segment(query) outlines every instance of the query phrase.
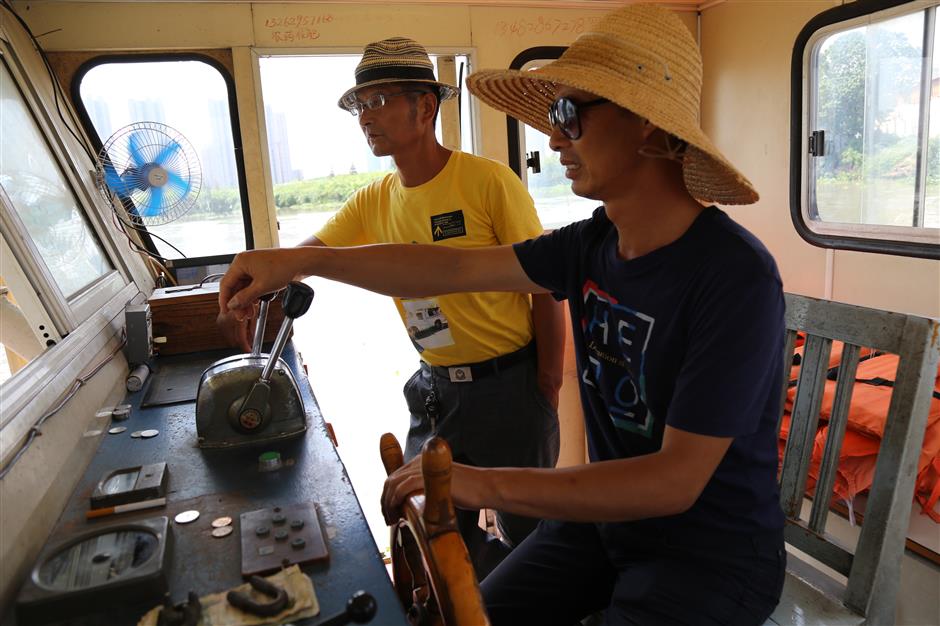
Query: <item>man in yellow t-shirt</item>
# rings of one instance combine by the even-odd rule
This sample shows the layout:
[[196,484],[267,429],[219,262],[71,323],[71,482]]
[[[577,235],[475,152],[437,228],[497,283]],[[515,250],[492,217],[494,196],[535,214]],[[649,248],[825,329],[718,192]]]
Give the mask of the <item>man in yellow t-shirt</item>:
[[[403,388],[412,418],[405,448],[406,461],[419,453],[424,442],[436,433],[449,441],[455,460],[481,466],[555,467],[559,445],[557,410],[564,340],[564,314],[550,296],[489,292],[444,295],[394,300],[411,340],[421,356],[421,366]],[[543,231],[530,196],[512,170],[497,162],[442,147],[434,136],[439,101],[456,96],[457,88],[435,80],[431,61],[421,45],[406,38],[393,38],[367,45],[356,71],[357,84],[343,95],[338,104],[356,117],[374,155],[393,157],[397,171],[359,190],[321,230],[300,245],[350,246],[381,243],[425,243],[464,248],[489,247],[538,237]],[[479,512],[458,511],[458,523],[480,579],[506,555],[505,544],[485,537],[478,525]],[[536,526],[536,520],[497,513],[497,521],[507,544],[515,546]]]

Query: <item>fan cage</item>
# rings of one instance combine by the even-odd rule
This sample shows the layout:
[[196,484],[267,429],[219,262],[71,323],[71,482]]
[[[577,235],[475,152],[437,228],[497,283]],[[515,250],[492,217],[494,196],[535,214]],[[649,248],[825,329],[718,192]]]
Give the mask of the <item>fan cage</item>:
[[159,122],[135,122],[114,132],[101,149],[96,176],[98,188],[107,201],[112,202],[112,194],[116,196],[121,210],[116,212],[122,220],[134,227],[163,225],[179,218],[194,206],[202,187],[201,170],[198,155],[188,140],[175,129]]

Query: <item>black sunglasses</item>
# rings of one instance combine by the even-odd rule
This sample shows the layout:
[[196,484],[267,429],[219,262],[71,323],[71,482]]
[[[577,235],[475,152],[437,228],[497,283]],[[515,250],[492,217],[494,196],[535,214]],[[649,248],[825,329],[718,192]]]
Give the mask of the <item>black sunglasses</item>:
[[575,140],[579,139],[582,133],[579,115],[579,109],[583,109],[589,107],[609,102],[609,99],[601,98],[585,102],[578,103],[566,97],[555,99],[549,110],[549,121],[552,127],[557,127],[568,139]]

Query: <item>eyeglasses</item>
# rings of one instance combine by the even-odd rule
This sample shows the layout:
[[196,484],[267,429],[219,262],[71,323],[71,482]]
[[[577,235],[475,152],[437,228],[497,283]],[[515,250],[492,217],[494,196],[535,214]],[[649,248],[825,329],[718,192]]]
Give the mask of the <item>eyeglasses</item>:
[[555,99],[549,110],[549,121],[552,126],[558,128],[566,138],[573,140],[579,139],[582,133],[579,115],[579,110],[592,106],[610,102],[607,98],[600,98],[585,102],[578,103],[566,97]]
[[406,90],[388,94],[377,93],[371,96],[363,102],[353,97],[346,105],[346,109],[354,116],[361,115],[364,110],[376,110],[384,107],[388,98],[414,93],[423,94],[432,92],[424,90]]

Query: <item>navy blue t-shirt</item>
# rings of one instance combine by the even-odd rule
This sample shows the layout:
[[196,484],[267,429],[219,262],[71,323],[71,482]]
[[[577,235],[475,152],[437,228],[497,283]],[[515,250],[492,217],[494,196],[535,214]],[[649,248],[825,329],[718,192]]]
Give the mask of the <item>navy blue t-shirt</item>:
[[569,302],[591,462],[645,455],[660,450],[665,425],[697,434],[735,438],[697,502],[685,513],[659,522],[750,533],[783,528],[776,477],[778,459],[776,430],[782,372],[784,299],[776,262],[759,240],[716,207],[706,207],[680,239],[641,257],[626,262],[617,256],[618,233],[601,206],[591,218],[516,245],[515,251],[528,278]]

